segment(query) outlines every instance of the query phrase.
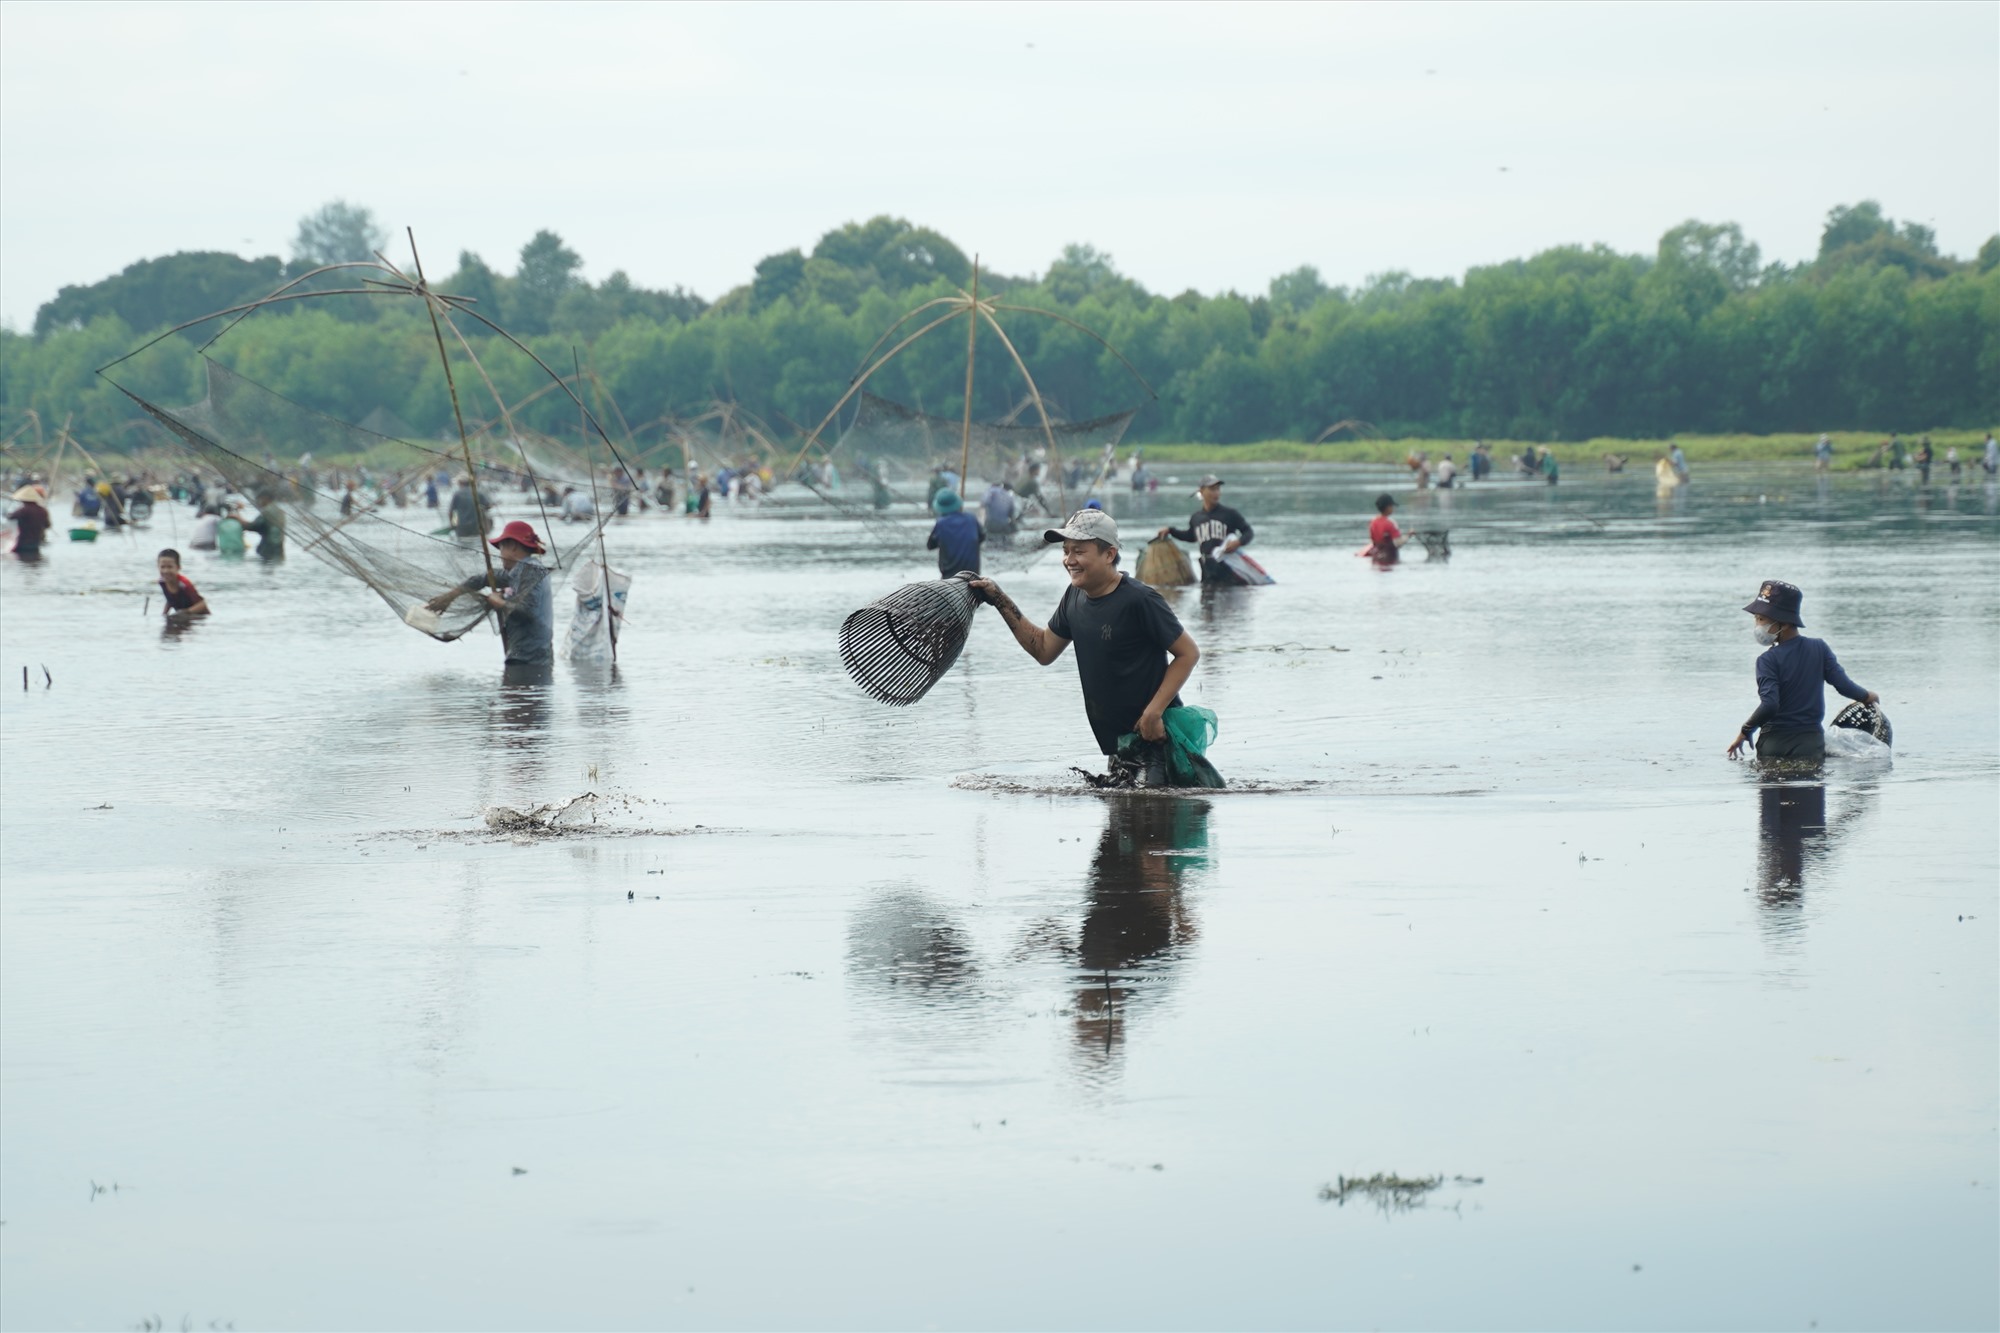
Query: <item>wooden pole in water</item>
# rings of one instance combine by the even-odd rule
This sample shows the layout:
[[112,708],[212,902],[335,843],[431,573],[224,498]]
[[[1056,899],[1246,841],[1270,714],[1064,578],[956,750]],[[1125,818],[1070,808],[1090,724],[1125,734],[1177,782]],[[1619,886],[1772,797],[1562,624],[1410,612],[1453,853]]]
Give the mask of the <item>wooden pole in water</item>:
[[484,530],[487,516],[481,501],[458,395],[432,297],[429,291],[415,243],[413,229],[406,227],[414,264],[417,270],[419,287],[424,295],[444,373],[459,435],[476,517],[481,527],[478,538],[489,588],[498,586],[493,567],[492,551]]
[[971,306],[968,312],[968,342],[967,346],[960,479],[961,493],[969,489],[969,445],[973,406],[974,367],[978,321],[979,258],[975,254],[971,287]]
[[[589,454],[588,420],[579,393],[580,430],[590,477],[594,519],[597,525],[602,602],[610,641],[612,661],[615,668],[617,657],[617,632],[612,607],[611,573],[606,553],[603,532],[607,518],[600,511],[594,461]],[[572,349],[574,375],[579,391],[583,388],[579,354],[573,344]]]
[[52,506],[59,491],[59,469],[68,444],[68,419],[59,437],[58,446],[49,467],[46,482],[49,501]]

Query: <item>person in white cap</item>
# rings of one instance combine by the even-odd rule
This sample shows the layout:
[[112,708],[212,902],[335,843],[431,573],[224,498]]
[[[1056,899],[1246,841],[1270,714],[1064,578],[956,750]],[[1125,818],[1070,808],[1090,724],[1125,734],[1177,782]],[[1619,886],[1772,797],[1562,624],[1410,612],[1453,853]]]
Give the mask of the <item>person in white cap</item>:
[[1221,502],[1223,480],[1213,473],[1202,477],[1194,494],[1202,503],[1202,509],[1195,512],[1186,528],[1161,527],[1157,534],[1196,544],[1200,553],[1203,582],[1232,585],[1244,582],[1220,558],[1250,543],[1254,536],[1253,528],[1241,513]]
[[[1087,719],[1102,753],[1116,758],[1120,736],[1134,731],[1148,743],[1165,741],[1164,712],[1180,703],[1178,695],[1199,660],[1199,650],[1158,591],[1119,570],[1119,536],[1115,520],[1102,510],[1085,508],[1071,515],[1062,527],[1045,530],[1045,542],[1061,542],[1070,583],[1046,627],[1034,624],[992,579],[974,580],[971,589],[995,606],[1021,646],[1043,666],[1052,663],[1074,642]],[[1133,775],[1141,785],[1165,785],[1164,748],[1157,762],[1149,760],[1143,773]]]

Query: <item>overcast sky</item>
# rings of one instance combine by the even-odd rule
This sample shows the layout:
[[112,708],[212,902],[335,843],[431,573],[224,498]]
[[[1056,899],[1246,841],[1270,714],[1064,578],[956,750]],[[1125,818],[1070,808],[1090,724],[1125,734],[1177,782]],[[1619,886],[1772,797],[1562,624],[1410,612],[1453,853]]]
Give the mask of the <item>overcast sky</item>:
[[413,225],[433,273],[470,248],[506,271],[534,230],[553,227],[584,257],[592,281],[622,267],[644,286],[684,285],[711,299],[748,278],[757,259],[883,211],[935,227],[1004,273],[1039,272],[1070,241],[1094,243],[1148,288],[1262,291],[1272,276],[1308,262],[1337,284],[1393,268],[1437,276],[1571,242],[1650,252],[1661,232],[1685,218],[1740,222],[1769,259],[1809,258],[1829,207],[1866,198],[1936,229],[1944,251],[1969,256],[2000,221],[2000,5],[1963,4],[1609,5],[664,5],[0,4],[0,318],[21,329],[62,284],[95,282],[135,260],[189,248],[287,254],[298,217],[334,197],[365,204],[392,226]]

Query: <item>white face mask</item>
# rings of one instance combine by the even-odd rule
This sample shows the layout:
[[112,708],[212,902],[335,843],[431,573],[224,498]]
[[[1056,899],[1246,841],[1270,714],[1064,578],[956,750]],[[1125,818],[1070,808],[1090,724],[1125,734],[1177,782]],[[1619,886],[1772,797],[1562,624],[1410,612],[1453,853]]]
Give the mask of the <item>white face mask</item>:
[[1777,625],[1757,621],[1753,621],[1752,630],[1754,639],[1759,645],[1768,647],[1778,642],[1778,629]]

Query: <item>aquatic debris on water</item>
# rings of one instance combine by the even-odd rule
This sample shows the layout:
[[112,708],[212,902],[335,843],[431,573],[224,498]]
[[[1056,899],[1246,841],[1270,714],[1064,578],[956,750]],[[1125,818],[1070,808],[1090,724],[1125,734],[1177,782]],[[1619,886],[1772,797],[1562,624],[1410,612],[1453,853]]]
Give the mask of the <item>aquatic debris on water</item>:
[[481,811],[481,829],[411,829],[387,831],[374,837],[418,841],[419,850],[433,842],[504,840],[517,843],[576,837],[670,837],[717,831],[698,824],[691,827],[663,827],[647,822],[648,808],[662,804],[643,797],[614,793],[586,792],[574,797],[521,809],[496,805]]
[[1483,1177],[1454,1176],[1448,1179],[1441,1174],[1427,1177],[1404,1177],[1394,1173],[1378,1172],[1364,1177],[1337,1177],[1336,1183],[1322,1186],[1318,1194],[1321,1201],[1343,1206],[1350,1199],[1365,1199],[1384,1212],[1404,1212],[1424,1206],[1432,1193],[1449,1183],[1463,1188],[1483,1184]]
[[519,833],[554,835],[575,831],[580,824],[595,824],[597,817],[597,805],[600,799],[595,792],[587,792],[563,802],[540,805],[527,810],[520,810],[504,806],[489,807],[483,811],[483,819],[488,829],[498,833]]

